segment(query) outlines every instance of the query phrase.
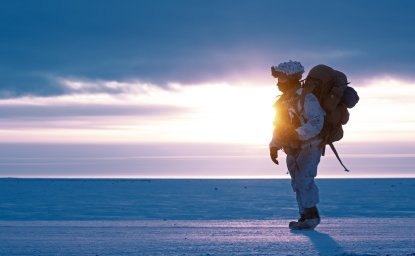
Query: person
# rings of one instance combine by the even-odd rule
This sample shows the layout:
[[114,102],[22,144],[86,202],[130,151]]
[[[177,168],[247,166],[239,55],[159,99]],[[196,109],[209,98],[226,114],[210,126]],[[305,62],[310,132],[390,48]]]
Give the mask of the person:
[[300,216],[299,221],[293,221],[289,223],[289,229],[314,229],[320,222],[320,217],[317,205],[319,202],[319,191],[314,179],[317,174],[317,170],[322,151],[321,140],[318,136],[323,127],[325,113],[316,97],[313,93],[307,93],[302,96],[301,78],[305,68],[297,61],[290,61],[271,67],[271,74],[278,80],[277,85],[282,94],[274,104],[275,109],[274,128],[272,140],[269,145],[271,159],[275,164],[279,164],[278,159],[278,151],[282,150],[287,154],[286,163],[291,179],[291,184],[296,195]]

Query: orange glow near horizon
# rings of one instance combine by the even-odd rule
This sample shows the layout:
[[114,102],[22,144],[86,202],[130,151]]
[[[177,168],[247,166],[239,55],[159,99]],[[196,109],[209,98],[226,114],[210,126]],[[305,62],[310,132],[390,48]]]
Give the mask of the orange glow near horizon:
[[[229,84],[225,83],[190,85],[171,84],[168,90],[152,85],[136,83],[131,84],[111,82],[107,85],[101,81],[101,85],[125,89],[130,93],[114,96],[103,94],[84,94],[44,98],[24,98],[0,101],[0,106],[14,105],[47,106],[51,108],[55,106],[85,104],[98,107],[102,105],[135,107],[163,105],[186,110],[168,115],[159,114],[130,116],[93,116],[87,117],[71,116],[67,119],[45,116],[39,121],[37,117],[31,118],[3,119],[4,124],[14,123],[12,129],[3,124],[0,130],[0,139],[4,142],[91,142],[95,143],[164,142],[192,142],[233,143],[267,145],[271,137],[273,112],[272,106],[279,93],[273,83],[266,85],[240,84]],[[354,85],[360,97],[360,102],[352,109],[349,123],[345,127],[345,141],[353,142],[368,141],[415,141],[415,116],[410,113],[415,107],[415,84],[392,79],[379,79],[364,84]],[[85,85],[79,80],[68,84],[81,89],[92,85],[90,81]]]

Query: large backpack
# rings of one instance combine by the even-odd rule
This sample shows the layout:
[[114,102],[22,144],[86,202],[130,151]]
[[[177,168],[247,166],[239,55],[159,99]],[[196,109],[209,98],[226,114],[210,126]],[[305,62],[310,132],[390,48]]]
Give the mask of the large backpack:
[[307,76],[303,85],[303,90],[301,98],[303,104],[306,93],[312,92],[318,99],[320,104],[326,113],[323,127],[319,135],[322,139],[323,153],[324,154],[325,145],[329,145],[332,149],[337,158],[346,171],[349,171],[342,163],[334,146],[333,142],[341,140],[343,137],[343,126],[349,121],[349,115],[348,108],[351,108],[355,106],[359,100],[357,93],[352,87],[348,86],[349,83],[345,74],[328,66],[320,64],[312,68]]

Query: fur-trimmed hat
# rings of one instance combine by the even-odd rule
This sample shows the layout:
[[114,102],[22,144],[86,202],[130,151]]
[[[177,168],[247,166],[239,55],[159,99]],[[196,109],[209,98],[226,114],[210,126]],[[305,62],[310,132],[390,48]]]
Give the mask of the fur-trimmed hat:
[[292,61],[290,60],[289,62],[285,62],[281,63],[277,66],[273,66],[272,69],[272,75],[277,78],[280,74],[283,74],[289,77],[301,79],[302,75],[304,72],[304,68],[299,61]]

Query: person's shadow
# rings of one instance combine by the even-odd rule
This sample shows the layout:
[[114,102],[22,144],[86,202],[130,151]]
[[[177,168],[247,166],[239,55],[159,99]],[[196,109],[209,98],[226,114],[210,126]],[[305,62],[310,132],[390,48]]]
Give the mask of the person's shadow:
[[330,235],[316,231],[312,230],[306,231],[298,231],[292,230],[291,232],[294,234],[298,234],[303,235],[309,238],[315,248],[319,253],[319,255],[325,256],[326,255],[330,256],[335,255],[341,255],[345,253],[343,249]]

